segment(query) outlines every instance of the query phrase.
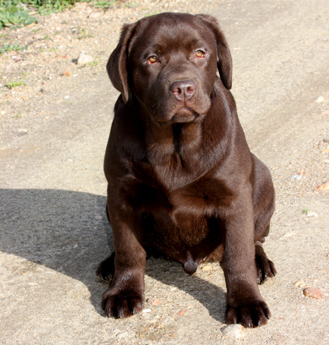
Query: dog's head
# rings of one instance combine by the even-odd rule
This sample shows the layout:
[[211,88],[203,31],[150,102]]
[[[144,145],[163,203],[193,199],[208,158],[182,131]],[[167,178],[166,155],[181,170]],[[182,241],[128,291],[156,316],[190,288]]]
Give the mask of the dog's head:
[[232,77],[232,58],[226,40],[214,17],[206,15],[195,15],[175,13],[164,13],[145,18],[133,24],[123,26],[119,43],[111,55],[107,65],[107,70],[114,87],[121,92],[124,102],[127,102],[130,97],[135,97],[146,112],[156,123],[167,124],[181,122],[191,122],[205,115],[211,106],[211,101],[216,75],[218,69],[222,83],[227,89],[231,89]]

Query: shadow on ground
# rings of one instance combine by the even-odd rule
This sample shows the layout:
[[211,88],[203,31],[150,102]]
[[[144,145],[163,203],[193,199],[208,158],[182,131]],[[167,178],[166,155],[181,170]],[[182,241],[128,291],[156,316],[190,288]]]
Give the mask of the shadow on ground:
[[[91,295],[90,300],[94,307],[99,313],[103,314],[100,306],[101,296],[107,287],[96,278],[95,272],[99,262],[109,255],[113,249],[112,233],[106,218],[105,211],[106,197],[87,193],[60,190],[14,189],[2,189],[0,192],[1,208],[0,212],[1,248],[3,252],[9,253],[50,268],[80,281],[86,285]],[[151,258],[147,263],[146,274],[152,278],[165,284],[179,288],[192,296],[206,307],[212,317],[220,322],[224,322],[225,292],[220,288],[196,276],[188,276],[179,264]]]

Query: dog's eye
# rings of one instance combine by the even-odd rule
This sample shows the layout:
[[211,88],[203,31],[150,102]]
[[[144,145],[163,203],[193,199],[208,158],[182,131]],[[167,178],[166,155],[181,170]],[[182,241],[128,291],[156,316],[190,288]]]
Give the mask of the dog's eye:
[[148,57],[148,62],[149,64],[153,64],[157,62],[159,62],[159,60],[157,56],[156,55],[152,55]]
[[206,52],[200,49],[198,49],[197,51],[196,49],[195,55],[196,57],[201,58],[205,57]]

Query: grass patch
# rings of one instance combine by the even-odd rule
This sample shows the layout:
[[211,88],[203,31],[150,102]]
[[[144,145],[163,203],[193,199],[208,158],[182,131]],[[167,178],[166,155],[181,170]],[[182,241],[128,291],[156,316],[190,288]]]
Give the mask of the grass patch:
[[86,2],[97,8],[107,9],[115,4],[119,3],[132,8],[139,6],[137,2],[129,2],[125,4],[123,0],[0,0],[0,30],[6,27],[15,28],[31,24],[37,22],[37,18],[31,16],[31,10],[41,15],[47,15],[53,13],[59,12],[72,7],[78,2]]
[[129,2],[127,3],[126,3],[122,6],[129,8],[136,8],[138,5],[138,3],[134,2]]
[[25,84],[22,80],[21,78],[20,80],[16,81],[7,82],[6,85],[9,88],[7,89],[11,89],[19,86],[25,85]]
[[118,2],[119,1],[107,0],[98,0],[94,3],[94,7],[99,8],[108,8],[112,6]]
[[17,114],[13,116],[14,119],[18,119],[22,118],[22,114],[20,113]]
[[18,44],[9,45],[11,44],[4,44],[2,48],[0,48],[0,55],[1,55],[6,52],[11,51],[17,51],[15,52],[22,50],[27,49],[27,46],[21,46],[17,43]]
[[100,59],[93,61],[85,64],[87,65],[85,66],[94,67],[100,64],[101,60],[102,59]]
[[92,37],[91,33],[90,35],[89,33],[87,29],[88,28],[82,28],[79,33],[78,38],[80,40]]
[[0,29],[7,27],[16,28],[31,24],[38,21],[35,17],[30,16],[29,12],[22,6],[13,4],[14,1],[6,0],[8,1],[0,1]]

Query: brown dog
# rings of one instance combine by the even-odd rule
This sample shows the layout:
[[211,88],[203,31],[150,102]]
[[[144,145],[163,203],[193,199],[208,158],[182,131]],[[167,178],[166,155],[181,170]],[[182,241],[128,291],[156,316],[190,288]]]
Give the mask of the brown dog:
[[[269,223],[274,210],[274,190],[270,174],[266,166],[250,152],[236,112],[235,103],[230,91],[232,80],[232,66],[231,55],[225,38],[214,17],[204,15],[164,13],[142,19],[132,25],[124,25],[118,45],[110,57],[107,68],[112,84],[122,93],[115,104],[115,114],[105,158],[105,172],[108,182],[107,214],[113,230],[115,252],[98,266],[98,274],[104,277],[114,273],[110,287],[103,296],[103,306],[106,315],[121,318],[142,311],[144,295],[144,275],[147,255],[160,256],[181,262],[186,272],[195,273],[199,263],[208,260],[219,260],[224,271],[227,288],[226,322],[252,327],[266,324],[271,312],[258,291],[257,278],[262,282],[276,273],[274,265],[267,257],[262,246],[269,231]],[[220,77],[216,76],[217,69]]]

